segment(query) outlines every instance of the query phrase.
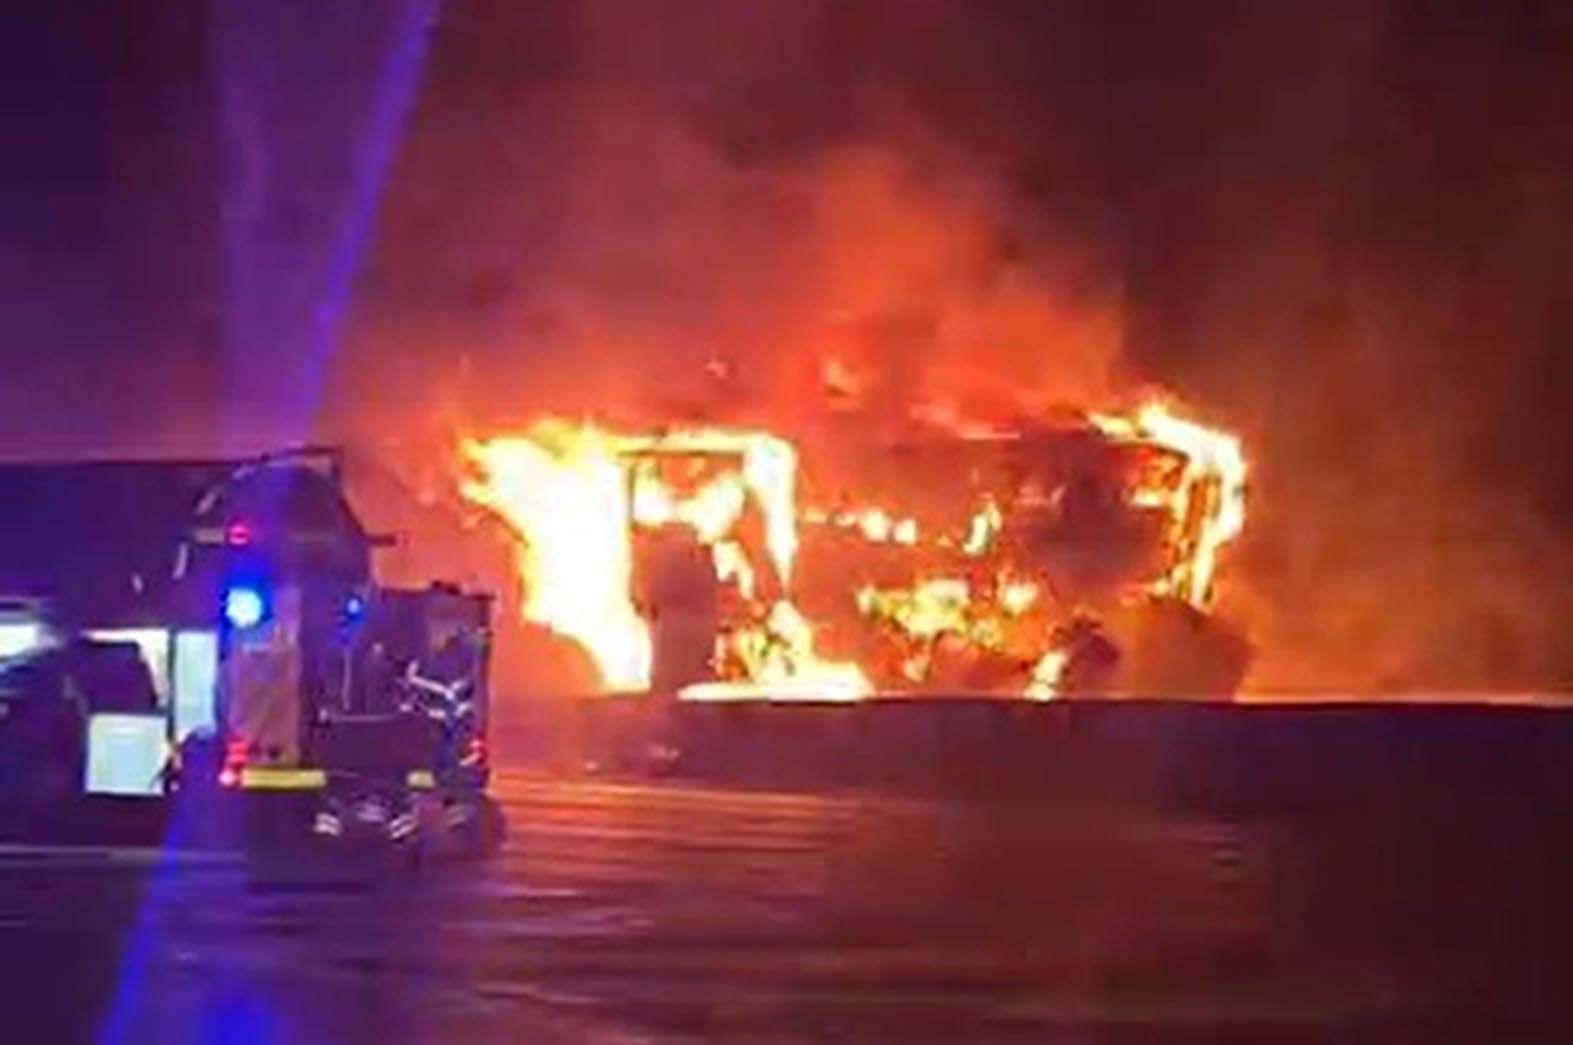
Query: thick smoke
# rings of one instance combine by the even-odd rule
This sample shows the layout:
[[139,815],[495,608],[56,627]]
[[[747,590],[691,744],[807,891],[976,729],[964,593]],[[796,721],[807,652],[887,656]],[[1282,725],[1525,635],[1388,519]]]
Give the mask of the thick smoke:
[[[411,235],[395,252],[435,251],[389,299],[427,299],[414,315],[368,316],[368,348],[375,357],[391,338],[415,349],[417,379],[436,378],[466,424],[516,423],[545,406],[643,420],[693,416],[799,424],[835,393],[905,412],[913,399],[944,394],[977,397],[998,410],[1052,402],[1102,401],[1112,395],[1122,332],[1115,284],[1055,241],[1023,242],[1011,228],[1009,187],[965,155],[918,131],[823,147],[756,164],[741,162],[683,117],[627,89],[571,85],[543,90],[530,107],[547,127],[571,114],[572,131],[560,142],[525,134],[513,139],[494,189],[456,206],[450,228],[390,229],[390,236]],[[466,315],[457,333],[443,326],[457,312]],[[433,344],[454,343],[451,352],[420,352]]]
[[[774,11],[730,12],[710,34],[594,6],[556,22],[541,14],[512,20],[500,9],[456,15],[434,46],[434,68],[382,217],[382,240],[362,283],[357,329],[339,369],[340,425],[436,500],[452,473],[455,436],[520,427],[542,412],[587,413],[628,425],[702,419],[767,425],[805,441],[805,459],[821,457],[816,427],[832,397],[857,402],[874,438],[924,398],[972,412],[1014,416],[1055,403],[1106,403],[1131,382],[1117,372],[1122,337],[1118,271],[1108,258],[1063,230],[1001,170],[941,133],[891,91],[850,74],[829,85],[825,36],[837,17],[834,5],[783,5]],[[763,67],[735,61],[730,52],[768,38],[781,48]],[[935,4],[916,24],[932,23],[946,8]]]
[[[1156,376],[1205,401],[1243,429],[1256,462],[1252,519],[1234,565],[1232,591],[1260,646],[1254,687],[1273,691],[1378,690],[1392,695],[1569,687],[1573,671],[1564,636],[1572,575],[1566,546],[1569,470],[1552,456],[1570,386],[1564,353],[1568,330],[1570,126],[1556,112],[1570,79],[1555,57],[1570,25],[1530,5],[1399,5],[1298,19],[1275,12],[1232,20],[1231,43],[1194,70],[1206,99],[1178,105],[1178,121],[1200,137],[1134,211],[1156,228],[1134,265],[1132,353]],[[1217,103],[1215,115],[1189,109]]]
[[1118,402],[1153,380],[1246,437],[1256,480],[1246,539],[1226,564],[1225,605],[1258,639],[1257,691],[1409,691],[1564,686],[1573,674],[1565,648],[1567,471],[1556,458],[1568,379],[1554,349],[1569,334],[1568,135],[1557,108],[1569,76],[1554,60],[1560,26],[1550,9],[1349,4],[1281,5],[1017,5],[928,2],[455,6],[434,40],[431,70],[381,214],[380,241],[362,274],[327,425],[436,483],[456,433],[516,426],[543,410],[590,411],[631,422],[692,416],[804,425],[805,403],[822,399],[827,357],[842,390],[890,411],[942,390],[976,411],[1021,411],[1053,402]]

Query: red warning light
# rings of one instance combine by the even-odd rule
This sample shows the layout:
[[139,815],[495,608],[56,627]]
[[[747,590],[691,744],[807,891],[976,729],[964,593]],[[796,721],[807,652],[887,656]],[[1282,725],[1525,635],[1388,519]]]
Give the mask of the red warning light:
[[486,759],[486,746],[484,738],[478,735],[470,738],[460,759],[460,765],[467,767],[482,764]]
[[238,521],[229,525],[225,531],[225,543],[232,547],[247,547],[253,542],[254,534],[249,524],[243,521]]
[[242,783],[243,773],[247,759],[249,745],[243,738],[231,739],[226,745],[224,760],[218,776],[218,782],[222,788],[237,788]]

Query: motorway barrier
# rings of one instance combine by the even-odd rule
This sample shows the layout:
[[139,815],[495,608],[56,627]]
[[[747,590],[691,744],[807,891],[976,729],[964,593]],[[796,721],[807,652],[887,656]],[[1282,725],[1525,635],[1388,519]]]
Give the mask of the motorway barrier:
[[661,774],[734,785],[1005,797],[1048,794],[1247,815],[1260,811],[1332,812],[1383,803],[1399,814],[1407,803],[1423,802],[1427,809],[1476,804],[1492,794],[1530,796],[1541,806],[1573,806],[1565,775],[1573,760],[1573,713],[1549,708],[1397,704],[1253,705],[1129,700],[1032,702],[977,698],[872,699],[855,703],[770,702],[682,702],[648,698],[586,698],[573,705],[570,746],[578,763],[605,774]]

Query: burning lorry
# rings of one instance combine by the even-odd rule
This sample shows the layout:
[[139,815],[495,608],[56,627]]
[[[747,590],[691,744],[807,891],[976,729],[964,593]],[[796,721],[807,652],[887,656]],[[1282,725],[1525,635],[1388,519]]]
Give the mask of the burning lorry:
[[468,442],[465,496],[499,516],[517,537],[525,617],[580,645],[597,667],[604,692],[653,691],[686,700],[855,700],[870,696],[991,695],[1043,700],[1065,695],[1228,698],[1241,682],[1248,658],[1247,642],[1212,613],[1219,556],[1243,527],[1246,468],[1238,441],[1152,403],[1130,414],[1069,412],[1006,428],[926,422],[885,439],[823,437],[799,446],[769,431],[710,426],[631,432],[549,418],[520,434]]
[[468,819],[477,832],[492,824],[485,800],[490,598],[447,587],[396,591],[375,584],[370,560],[386,539],[367,532],[343,495],[339,457],[334,451],[306,450],[239,460],[14,464],[0,466],[0,494],[8,503],[0,528],[0,737],[11,722],[45,723],[56,745],[33,749],[35,771],[21,772],[0,800],[47,819],[87,794],[158,799],[176,788],[235,799],[264,823],[283,823],[333,836],[349,833],[361,811],[390,837],[410,835],[415,792],[434,796],[455,822]]

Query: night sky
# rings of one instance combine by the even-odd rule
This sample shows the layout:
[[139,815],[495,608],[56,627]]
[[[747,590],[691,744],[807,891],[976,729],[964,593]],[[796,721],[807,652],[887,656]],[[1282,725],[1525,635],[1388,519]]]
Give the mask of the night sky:
[[719,356],[743,373],[733,390],[774,420],[826,344],[912,383],[940,382],[969,359],[1048,396],[1116,396],[1150,381],[1244,436],[1255,467],[1249,537],[1231,561],[1224,602],[1260,643],[1256,689],[1570,688],[1573,472],[1564,462],[1573,374],[1573,119],[1573,7],[1549,2],[1092,3],[908,2],[612,3],[447,2],[429,30],[418,0],[333,4],[176,1],[80,4],[8,27],[5,77],[0,436],[8,456],[246,449],[315,432],[389,449],[389,433],[520,421],[542,408],[612,402],[657,411],[702,400],[704,363]]

